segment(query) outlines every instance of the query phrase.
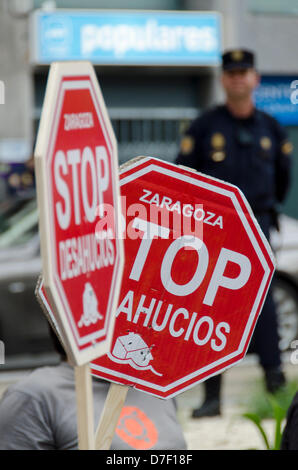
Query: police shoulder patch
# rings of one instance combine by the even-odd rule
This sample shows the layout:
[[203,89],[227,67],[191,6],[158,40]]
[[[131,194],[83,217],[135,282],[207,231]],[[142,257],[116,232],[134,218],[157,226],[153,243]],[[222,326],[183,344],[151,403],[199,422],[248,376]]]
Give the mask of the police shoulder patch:
[[269,137],[265,136],[262,136],[260,140],[260,144],[263,150],[269,150],[271,148],[272,144],[271,139]]
[[194,148],[194,138],[190,136],[185,136],[181,141],[180,147],[181,153],[186,154],[187,154],[191,153]]

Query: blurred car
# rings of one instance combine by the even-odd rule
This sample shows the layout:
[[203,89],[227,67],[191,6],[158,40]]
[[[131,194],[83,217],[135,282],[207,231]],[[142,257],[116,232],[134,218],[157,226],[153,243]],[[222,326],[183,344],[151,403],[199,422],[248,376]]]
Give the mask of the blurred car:
[[[0,205],[0,337],[5,343],[5,357],[28,354],[38,357],[43,353],[53,352],[53,348],[49,333],[47,321],[34,293],[38,277],[42,269],[40,253],[40,243],[38,229],[38,212],[36,199],[34,197],[27,199],[15,199],[11,201],[6,201]],[[280,219],[281,232],[273,234],[273,244],[277,262],[277,269],[273,285],[274,293],[278,308],[278,318],[281,349],[285,351],[291,347],[291,342],[298,338],[298,220],[282,215]]]

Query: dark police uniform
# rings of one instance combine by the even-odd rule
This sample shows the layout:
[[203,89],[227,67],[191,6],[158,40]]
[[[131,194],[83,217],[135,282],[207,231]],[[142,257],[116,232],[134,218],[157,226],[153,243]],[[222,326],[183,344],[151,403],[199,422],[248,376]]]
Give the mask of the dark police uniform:
[[[269,229],[276,224],[276,209],[284,200],[289,186],[292,145],[288,140],[286,132],[273,117],[259,110],[255,109],[250,117],[242,119],[233,116],[224,104],[213,108],[197,118],[191,125],[183,137],[176,163],[191,167],[201,172],[233,184],[239,187],[246,196],[265,235],[269,240]],[[270,293],[267,298],[255,330],[252,345],[260,358],[260,362],[266,372],[280,366],[280,354],[278,346],[278,339],[275,307]],[[232,53],[224,54],[223,59],[224,69],[232,68],[234,64],[240,68],[253,67],[253,55],[245,50],[242,55],[242,60],[234,60]]]

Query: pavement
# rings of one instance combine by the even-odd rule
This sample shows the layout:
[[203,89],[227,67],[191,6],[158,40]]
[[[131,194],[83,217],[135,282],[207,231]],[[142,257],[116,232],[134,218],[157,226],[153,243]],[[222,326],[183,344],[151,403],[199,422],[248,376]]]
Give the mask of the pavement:
[[[178,418],[181,424],[189,450],[246,450],[250,449],[265,450],[265,445],[258,430],[254,424],[241,415],[248,410],[252,395],[256,393],[256,389],[263,390],[262,371],[254,357],[246,357],[241,363],[227,370],[224,374],[222,390],[222,414],[218,417],[191,419],[191,410],[199,405],[203,398],[203,386],[200,384],[177,396]],[[9,384],[19,380],[31,369],[22,369],[20,370],[3,370],[0,375],[0,398]],[[290,363],[288,354],[283,360],[285,372],[288,380],[298,381],[298,366]],[[273,442],[274,430],[274,421],[269,419],[262,423],[271,442]]]

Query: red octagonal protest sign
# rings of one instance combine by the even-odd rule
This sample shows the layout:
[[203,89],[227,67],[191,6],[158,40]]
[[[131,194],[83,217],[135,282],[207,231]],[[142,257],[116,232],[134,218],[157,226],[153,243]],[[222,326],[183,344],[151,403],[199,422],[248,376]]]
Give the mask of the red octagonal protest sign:
[[[66,349],[69,357],[76,365],[80,365],[100,356],[108,351],[112,337],[123,268],[123,241],[119,235],[120,209],[117,144],[98,83],[92,65],[86,62],[52,64],[50,71],[35,152],[36,170],[44,283],[47,294],[54,309]],[[96,232],[96,224],[103,216],[103,206],[106,204],[113,208],[113,218],[108,227]]]
[[91,364],[93,374],[105,379],[128,385],[162,398],[167,398],[175,395],[240,361],[245,355],[274,272],[274,260],[269,245],[259,227],[245,198],[237,187],[186,168],[151,158],[145,158],[129,163],[120,174],[122,210],[126,218],[126,225],[124,245],[126,262],[122,282],[113,340],[110,352]]

